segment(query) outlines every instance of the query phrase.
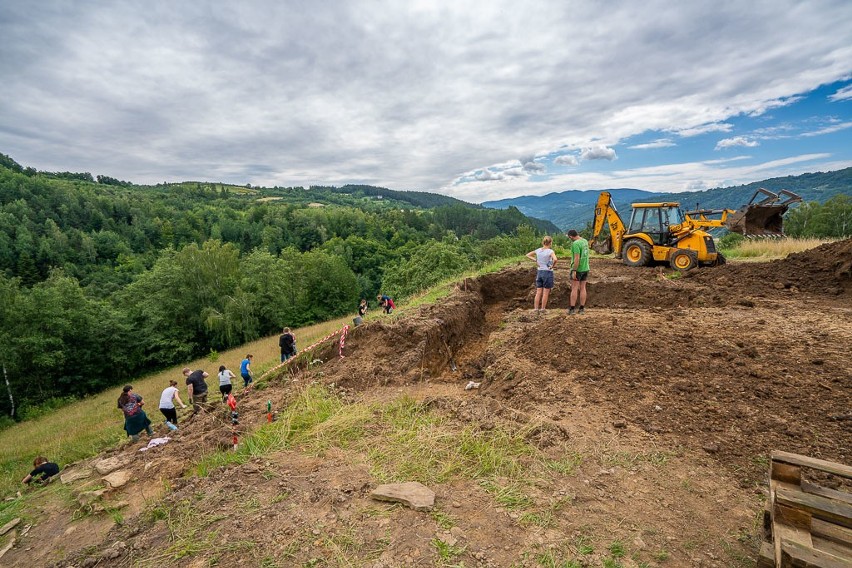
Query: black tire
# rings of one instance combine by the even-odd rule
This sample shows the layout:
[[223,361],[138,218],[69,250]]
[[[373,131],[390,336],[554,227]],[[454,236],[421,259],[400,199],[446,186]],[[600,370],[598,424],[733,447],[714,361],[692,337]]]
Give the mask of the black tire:
[[717,257],[714,265],[716,266],[720,266],[726,264],[726,260],[725,256],[721,253],[717,253]]
[[697,255],[695,251],[684,249],[677,249],[670,255],[669,262],[671,268],[683,272],[691,270],[698,266]]
[[632,266],[645,266],[649,264],[652,257],[651,246],[646,242],[640,239],[634,238],[626,241],[622,249],[622,258],[625,265]]

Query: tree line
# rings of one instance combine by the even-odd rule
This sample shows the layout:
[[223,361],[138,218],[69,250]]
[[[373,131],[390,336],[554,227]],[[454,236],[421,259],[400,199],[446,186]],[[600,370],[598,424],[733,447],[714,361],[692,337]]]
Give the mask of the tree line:
[[514,209],[498,211],[452,203],[426,209],[390,197],[377,200],[363,194],[298,188],[250,189],[196,182],[142,187],[110,178],[103,181],[28,173],[0,154],[0,363],[5,371],[8,396],[0,397],[0,413],[22,417],[52,398],[85,396],[143,373],[250,341],[280,330],[283,325],[298,326],[354,312],[359,297],[374,297],[379,290],[400,298],[487,260],[523,253],[538,242],[536,223]]

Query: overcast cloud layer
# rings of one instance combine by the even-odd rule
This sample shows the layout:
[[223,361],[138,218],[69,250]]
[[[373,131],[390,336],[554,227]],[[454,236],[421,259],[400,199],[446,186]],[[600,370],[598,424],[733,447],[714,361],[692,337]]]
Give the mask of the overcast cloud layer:
[[[850,151],[811,151],[805,137],[796,150],[759,163],[744,158],[761,141],[731,132],[730,118],[768,114],[820,86],[852,79],[852,4],[848,0],[796,2],[408,2],[29,2],[5,0],[0,11],[0,150],[26,165],[46,170],[90,171],[139,182],[203,180],[272,185],[368,183],[393,188],[437,191],[474,201],[561,190],[627,186],[653,190],[681,190],[722,181],[740,183],[779,174],[852,165]],[[652,157],[692,136],[713,135],[704,159],[656,163]],[[850,86],[842,86],[828,101],[839,109],[829,128],[850,133]],[[655,135],[628,147],[650,158],[619,169],[620,144],[645,132]]]

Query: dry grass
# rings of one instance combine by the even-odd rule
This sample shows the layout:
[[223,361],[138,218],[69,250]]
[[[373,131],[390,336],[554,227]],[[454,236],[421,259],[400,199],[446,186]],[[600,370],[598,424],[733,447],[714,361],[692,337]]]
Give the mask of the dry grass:
[[[32,461],[36,455],[44,455],[61,466],[91,456],[126,439],[122,417],[115,404],[121,389],[117,386],[69,405],[56,411],[33,420],[23,422],[0,431],[0,495],[8,495],[20,488],[20,480],[32,469]],[[219,366],[224,364],[238,375],[239,362],[250,352],[254,355],[253,371],[256,377],[279,363],[278,335],[274,335],[220,354],[215,362],[207,358],[195,360],[185,365],[194,369],[201,368],[207,370],[214,379]],[[162,418],[157,408],[160,394],[171,379],[178,380],[185,403],[186,399],[181,372],[183,364],[131,381],[135,391],[146,399],[149,417],[156,423]],[[349,316],[294,330],[300,348],[308,346],[352,321]]]
[[784,258],[790,254],[805,251],[835,240],[810,238],[806,239],[784,238],[785,239],[757,239],[745,240],[734,248],[724,252],[727,257],[739,259],[770,260]]

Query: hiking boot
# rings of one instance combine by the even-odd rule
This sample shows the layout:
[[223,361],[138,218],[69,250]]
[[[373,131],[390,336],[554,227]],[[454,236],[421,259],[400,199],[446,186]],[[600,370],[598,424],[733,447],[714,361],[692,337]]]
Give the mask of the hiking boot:
[[574,307],[570,307],[567,312],[568,315],[574,315],[575,313],[575,309]]
[[585,313],[584,307],[581,306],[578,311],[578,314],[581,315]]

